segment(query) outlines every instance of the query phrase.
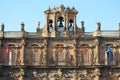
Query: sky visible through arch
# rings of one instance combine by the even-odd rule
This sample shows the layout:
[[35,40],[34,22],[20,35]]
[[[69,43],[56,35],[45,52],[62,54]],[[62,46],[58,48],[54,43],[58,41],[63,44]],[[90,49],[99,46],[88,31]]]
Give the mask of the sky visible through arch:
[[74,6],[77,10],[79,12],[77,15],[77,23],[78,27],[81,27],[81,22],[82,20],[85,21],[85,31],[87,32],[91,32],[96,30],[97,28],[97,24],[95,23],[101,21],[101,29],[104,30],[118,30],[118,24],[120,21],[120,0],[1,0],[0,3],[0,24],[4,23],[5,25],[5,31],[20,31],[21,27],[20,25],[22,21],[23,22],[25,23],[25,30],[29,32],[36,32],[37,22],[39,21],[41,22],[41,26],[39,27],[43,28],[45,24],[45,17],[44,12],[49,6],[52,8],[54,8],[55,5],[56,7],[62,4],[66,7],[68,7],[68,5],[71,9]]

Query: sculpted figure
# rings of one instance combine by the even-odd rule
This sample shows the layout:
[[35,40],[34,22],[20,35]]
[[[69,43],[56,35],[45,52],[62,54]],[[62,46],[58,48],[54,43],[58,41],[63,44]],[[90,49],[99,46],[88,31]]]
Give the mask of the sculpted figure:
[[1,27],[1,31],[4,31],[4,23],[2,23]]
[[97,29],[98,31],[101,30],[101,23],[99,22],[97,23],[98,27]]

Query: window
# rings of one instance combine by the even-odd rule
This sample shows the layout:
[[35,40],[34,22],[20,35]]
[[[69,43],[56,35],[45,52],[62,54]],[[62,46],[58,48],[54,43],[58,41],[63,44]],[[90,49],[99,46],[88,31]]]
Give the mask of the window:
[[63,17],[59,17],[58,20],[58,31],[64,31],[64,21]]
[[74,31],[74,27],[73,20],[70,20],[69,23],[68,29],[71,33],[72,32]]
[[49,32],[52,32],[53,30],[53,21],[51,20],[49,20],[48,29]]

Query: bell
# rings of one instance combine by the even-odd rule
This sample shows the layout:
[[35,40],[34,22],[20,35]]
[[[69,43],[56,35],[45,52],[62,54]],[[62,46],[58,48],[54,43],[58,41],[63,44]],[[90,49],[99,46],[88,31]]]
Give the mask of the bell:
[[52,27],[52,23],[49,23],[49,27]]
[[62,21],[60,21],[59,26],[59,27],[63,27],[63,25]]

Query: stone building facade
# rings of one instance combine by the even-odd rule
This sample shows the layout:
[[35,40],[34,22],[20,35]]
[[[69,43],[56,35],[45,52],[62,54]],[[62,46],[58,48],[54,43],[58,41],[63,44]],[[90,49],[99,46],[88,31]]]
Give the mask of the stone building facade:
[[[28,32],[24,30],[25,24],[21,22],[21,31],[4,31],[5,24],[1,24],[0,39],[0,80],[120,80],[120,23],[119,25],[119,29],[117,30],[101,30],[101,24],[99,21],[97,24],[97,28],[98,29],[93,32],[85,32],[85,30],[84,21],[81,21],[81,26],[77,26],[76,22],[76,18],[78,11],[73,7],[74,8],[64,7],[62,4],[58,7],[50,8],[50,7],[45,11],[44,12],[46,16],[46,23],[44,27],[40,29],[40,22],[38,22],[36,30],[36,32]],[[107,52],[106,54],[106,49],[108,45],[110,45],[110,49],[113,54],[113,60],[109,62],[108,59]]]

